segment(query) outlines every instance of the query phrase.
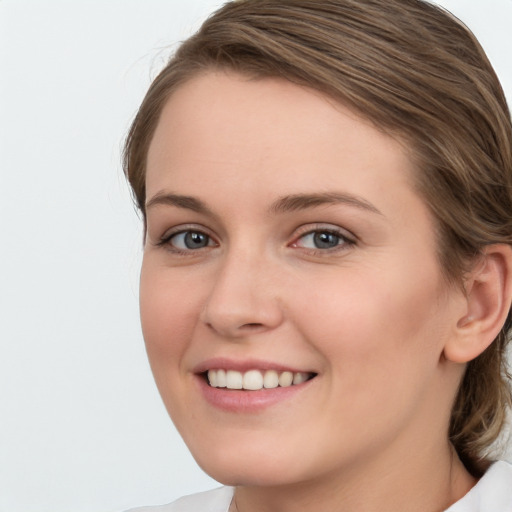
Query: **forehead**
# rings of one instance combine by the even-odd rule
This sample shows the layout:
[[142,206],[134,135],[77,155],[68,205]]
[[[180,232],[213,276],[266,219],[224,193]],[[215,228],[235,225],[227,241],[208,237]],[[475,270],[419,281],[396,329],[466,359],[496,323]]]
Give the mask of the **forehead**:
[[192,186],[196,181],[218,183],[215,178],[220,175],[231,182],[241,185],[250,179],[272,178],[283,183],[289,174],[297,186],[311,186],[311,180],[336,179],[350,171],[354,187],[357,180],[373,179],[380,168],[381,178],[391,178],[389,171],[398,170],[401,175],[393,177],[408,180],[412,166],[407,151],[402,143],[376,129],[371,122],[317,91],[296,85],[284,80],[270,78],[253,80],[234,74],[214,72],[194,77],[175,91],[165,105],[148,152],[147,169],[148,196],[158,188],[166,178],[176,183],[184,179]]

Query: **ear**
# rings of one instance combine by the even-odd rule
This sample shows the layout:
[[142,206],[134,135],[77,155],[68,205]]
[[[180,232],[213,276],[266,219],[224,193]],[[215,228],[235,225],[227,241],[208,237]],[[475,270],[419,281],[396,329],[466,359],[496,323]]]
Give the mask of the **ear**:
[[463,313],[457,321],[454,334],[447,342],[444,349],[444,356],[450,361],[457,363],[467,363],[482,353],[495,339],[504,325],[511,306],[512,296],[512,249],[509,245],[501,244],[486,246],[483,256],[479,257],[474,267],[465,280],[466,300]]

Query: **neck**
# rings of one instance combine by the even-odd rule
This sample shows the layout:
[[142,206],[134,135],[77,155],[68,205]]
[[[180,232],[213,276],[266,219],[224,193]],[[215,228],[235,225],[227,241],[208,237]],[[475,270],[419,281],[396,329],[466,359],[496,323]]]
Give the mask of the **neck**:
[[476,482],[463,466],[452,447],[448,443],[435,454],[426,446],[414,454],[404,454],[399,463],[391,464],[387,461],[383,464],[375,460],[328,475],[322,475],[314,480],[291,485],[283,485],[270,487],[244,486],[237,487],[230,512],[298,512],[314,510],[318,512],[332,512],[338,510],[348,512],[441,512],[465,495]]

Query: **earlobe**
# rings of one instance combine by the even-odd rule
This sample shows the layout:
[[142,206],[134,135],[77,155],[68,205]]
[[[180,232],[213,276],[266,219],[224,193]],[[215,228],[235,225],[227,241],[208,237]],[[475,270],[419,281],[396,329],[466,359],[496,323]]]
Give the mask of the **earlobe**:
[[512,296],[512,248],[504,244],[495,244],[487,247],[465,280],[466,298],[466,307],[464,313],[458,320],[453,334],[446,344],[444,350],[444,354],[447,360],[458,363],[467,363],[482,353],[494,340],[504,325],[511,306]]

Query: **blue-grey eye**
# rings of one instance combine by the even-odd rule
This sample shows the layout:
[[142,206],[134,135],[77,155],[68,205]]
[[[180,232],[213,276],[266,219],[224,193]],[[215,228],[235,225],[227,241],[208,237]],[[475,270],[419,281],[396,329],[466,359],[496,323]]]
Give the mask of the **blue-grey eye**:
[[189,250],[200,249],[208,246],[212,244],[210,237],[204,233],[197,231],[183,231],[172,236],[170,240],[171,245],[178,249],[183,250]]
[[313,249],[330,249],[342,244],[346,241],[342,236],[332,232],[328,231],[315,231],[307,234],[301,237],[300,241],[297,245],[304,248]]

